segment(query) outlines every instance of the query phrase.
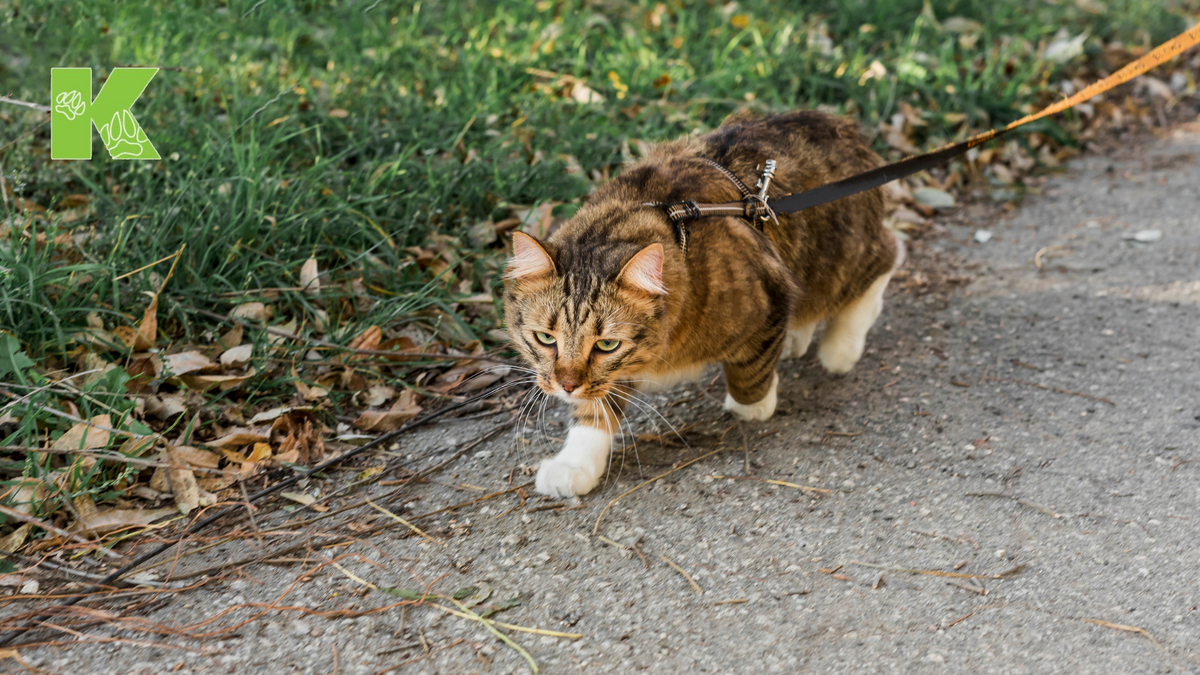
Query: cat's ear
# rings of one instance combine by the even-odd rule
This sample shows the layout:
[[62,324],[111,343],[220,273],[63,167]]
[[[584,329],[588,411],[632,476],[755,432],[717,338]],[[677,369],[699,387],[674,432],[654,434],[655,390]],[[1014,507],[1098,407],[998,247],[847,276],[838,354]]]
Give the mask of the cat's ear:
[[533,237],[517,230],[513,235],[513,255],[508,261],[504,278],[510,280],[529,280],[555,273],[556,269],[552,260],[542,244]]
[[662,245],[657,242],[646,247],[633,256],[625,265],[618,276],[618,282],[630,288],[654,295],[665,295],[667,291],[662,279],[662,271],[664,259],[664,250]]

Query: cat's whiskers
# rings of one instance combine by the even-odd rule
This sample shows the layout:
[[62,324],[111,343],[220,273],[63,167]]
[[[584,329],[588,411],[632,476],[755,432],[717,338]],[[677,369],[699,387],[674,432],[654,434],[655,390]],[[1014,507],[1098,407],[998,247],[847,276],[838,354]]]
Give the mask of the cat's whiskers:
[[648,410],[658,416],[671,430],[689,450],[692,450],[691,446],[679,432],[674,425],[669,422],[662,414],[655,409],[651,402],[641,400],[636,397],[638,393],[634,390],[630,390],[631,395],[627,397],[614,391],[613,395],[635,405],[644,410]]

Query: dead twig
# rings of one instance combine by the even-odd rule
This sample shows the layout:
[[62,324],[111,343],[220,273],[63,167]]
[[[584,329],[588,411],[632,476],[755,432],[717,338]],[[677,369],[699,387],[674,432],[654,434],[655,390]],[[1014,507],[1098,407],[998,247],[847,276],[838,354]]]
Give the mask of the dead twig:
[[444,542],[439,540],[427,534],[409,522],[384,508],[377,505],[369,499],[365,500],[368,505],[386,515],[398,523],[404,525],[417,534],[430,541],[444,547],[449,546]]
[[1021,505],[1038,511],[1057,519],[1063,519],[1062,515],[1050,509],[1022,498],[1018,498],[1014,496],[998,492],[966,492],[964,496],[993,497],[1007,499],[1014,501]]
[[986,381],[1012,383],[1030,386],[1050,391],[1081,397],[1100,402],[1116,407],[1116,403],[1108,399],[1094,396],[1084,393],[1041,384],[1012,378],[997,378],[984,376],[980,378]]
[[7,103],[32,109],[40,112],[47,113],[51,113],[51,108],[43,105],[18,100],[5,96],[0,96],[0,103]]
[[988,590],[982,587],[973,585],[956,579],[949,579],[945,582],[949,585],[980,595],[984,596],[988,595]]
[[415,361],[427,360],[434,361],[447,361],[474,360],[491,362],[502,365],[517,365],[515,362],[501,358],[483,355],[447,355],[418,353],[399,351],[359,349],[316,338],[302,336],[272,327],[265,327],[239,318],[231,317],[181,304],[184,309],[205,316],[228,323],[238,324],[250,329],[262,329],[271,335],[308,343],[353,354],[399,357]]
[[630,494],[644,487],[693,464],[727,449],[723,447],[681,464],[674,468],[650,479],[624,492],[609,502],[599,514],[593,528],[593,534],[597,536],[600,523],[606,512],[621,499]]
[[1154,636],[1141,628],[1134,626],[1113,623],[1099,619],[1087,618],[1081,618],[1082,621],[1093,624],[1117,630],[1141,634],[1148,638],[1159,650],[1166,651]]
[[22,513],[6,506],[0,505],[0,512],[8,517],[18,521],[31,524],[57,536],[82,544],[90,550],[95,550],[108,557],[119,560],[124,560],[125,556],[76,534],[64,530],[42,520]]
[[801,485],[777,480],[760,478],[748,476],[712,475],[711,478],[718,479],[747,480],[771,484],[824,494],[831,494],[832,490]]
[[678,565],[669,559],[664,555],[660,555],[660,558],[673,569],[683,576],[691,586],[697,593],[704,594],[703,590],[687,572]]
[[985,579],[1002,579],[1014,576],[1027,568],[1027,564],[1021,564],[1001,573],[977,575],[979,574],[971,574],[945,572],[938,570],[926,570],[875,564],[852,560],[849,564],[859,566],[898,572],[904,572],[914,574],[958,578]]

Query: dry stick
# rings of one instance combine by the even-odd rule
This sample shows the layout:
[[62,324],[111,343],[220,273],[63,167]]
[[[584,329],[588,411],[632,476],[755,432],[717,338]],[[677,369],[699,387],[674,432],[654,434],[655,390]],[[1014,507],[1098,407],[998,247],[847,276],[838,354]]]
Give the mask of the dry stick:
[[[601,520],[607,511],[621,499],[626,496],[644,487],[684,468],[727,449],[728,448],[718,448],[718,449],[686,462],[670,470],[652,478],[622,493],[608,503],[598,516],[593,529],[593,535],[598,535],[598,530]],[[0,642],[1,647],[4,643]]]
[[[172,577],[173,579],[190,578],[211,572],[255,563],[289,553],[304,547],[302,545],[284,550],[277,550],[273,553],[253,556]],[[366,499],[307,520],[290,523],[260,531],[260,535],[271,534],[310,525],[317,522],[366,505]],[[415,516],[409,520],[416,521],[445,512],[472,505],[534,484],[530,482],[525,484],[487,495],[479,498]],[[232,541],[238,537],[227,537],[191,550],[177,558],[187,557]],[[493,430],[480,439],[464,448],[458,456],[502,430],[511,426],[506,424]],[[162,561],[139,569],[134,573],[141,573],[171,563],[176,559]],[[364,532],[362,536],[369,536],[391,527],[391,522]],[[386,499],[400,492],[406,485],[402,485],[381,497]],[[349,521],[345,520],[333,528],[338,529]],[[445,463],[433,467],[430,471],[441,468]]]
[[998,492],[966,492],[964,496],[993,497],[1013,500],[1023,506],[1042,512],[1056,519],[1062,519],[1062,515],[1050,509],[1024,499]]
[[400,357],[417,361],[423,360],[444,361],[473,360],[487,361],[503,365],[517,365],[511,361],[495,357],[470,355],[446,355],[415,353],[400,351],[357,349],[317,338],[303,336],[271,327],[264,327],[249,321],[245,321],[239,318],[225,316],[205,310],[184,305],[179,305],[189,311],[228,323],[234,323],[250,329],[264,329],[270,334],[289,339],[306,342],[354,354]]
[[703,590],[686,571],[665,556],[660,554],[660,558],[676,571],[683,576],[695,591],[703,595]]
[[368,505],[386,515],[396,522],[400,524],[404,525],[417,534],[428,540],[444,547],[448,546],[446,543],[431,536],[410,523],[399,516],[367,499],[366,502]]
[[[228,569],[270,560],[296,551],[312,544],[308,540],[297,544],[284,546],[263,554],[255,555],[172,576],[172,580],[180,580],[193,578]],[[409,521],[418,521],[431,516],[472,505],[533,484],[531,482],[479,498],[415,516]],[[261,531],[261,534],[268,534],[295,527],[304,526],[340,513],[366,505],[366,500],[357,503],[312,519]],[[393,520],[361,533],[359,538],[368,537],[390,528],[396,524]],[[189,556],[228,542],[234,538],[227,538],[194,549],[178,557]],[[175,558],[141,568],[138,573],[173,562]],[[340,545],[355,538],[347,536],[339,536],[338,541],[324,546]],[[349,523],[351,519],[347,518],[332,528],[337,529]],[[403,486],[383,496],[385,498],[399,491]]]
[[57,527],[37,518],[22,513],[6,506],[0,505],[0,513],[21,522],[28,523],[64,538],[86,545],[89,549],[99,551],[104,555],[121,561],[127,557],[88,540],[80,536]]
[[1144,635],[1160,650],[1166,651],[1158,641],[1149,633],[1143,629],[1138,627],[1128,625],[1112,623],[1107,621],[1089,618],[1081,618],[1082,621],[1122,631],[1138,633]]
[[42,112],[47,113],[51,113],[51,108],[42,105],[18,100],[5,96],[0,96],[0,103],[7,103],[25,107]]
[[1025,385],[1056,392],[1081,397],[1100,402],[1116,407],[1116,403],[1108,399],[1094,396],[1084,393],[1022,380],[1009,378],[996,378],[982,375],[981,379],[988,381],[1013,383]]
[[121,462],[152,468],[187,468],[196,472],[223,475],[224,471],[189,465],[176,465],[133,457],[117,453],[98,450],[65,450],[49,448],[41,448],[26,446],[18,446],[0,445],[0,452],[21,452],[93,457],[99,459]]
[[710,476],[715,479],[723,479],[746,480],[760,482],[824,494],[831,494],[832,490],[801,485],[777,480],[760,478],[749,476],[715,475]]
[[[252,495],[250,501],[255,502],[328,468],[398,438],[406,432],[472,403],[489,397],[504,389],[507,385],[501,384],[478,395],[434,411],[410,421],[398,429],[323,462],[304,472],[296,474]],[[182,543],[182,539],[178,542],[166,542],[138,556],[119,569],[111,573],[89,590],[94,590],[109,584],[173,547]],[[75,605],[83,596],[67,600],[51,608],[45,613],[27,622],[24,628],[17,628],[0,637],[0,647],[4,647],[21,634],[29,630],[54,612]],[[194,523],[184,531],[183,536],[194,534],[236,510],[237,506],[224,508],[209,516]]]
[[74,374],[61,380],[53,381],[46,385],[36,389],[24,396],[11,402],[0,409],[0,414],[28,400],[34,396],[69,380],[100,372],[101,369],[93,369]]
[[849,564],[878,569],[916,574],[956,578],[991,579],[1001,579],[1013,576],[1024,570],[1028,566],[1022,563],[1011,569],[1001,573],[980,575],[974,574],[944,572],[937,570],[925,570],[874,564],[859,561],[851,560]]

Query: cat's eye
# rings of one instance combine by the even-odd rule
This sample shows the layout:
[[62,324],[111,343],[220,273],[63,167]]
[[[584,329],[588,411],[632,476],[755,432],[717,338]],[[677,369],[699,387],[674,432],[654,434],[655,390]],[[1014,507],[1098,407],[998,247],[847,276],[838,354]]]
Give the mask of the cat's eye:
[[617,349],[620,344],[619,340],[604,339],[596,341],[595,345],[597,349],[603,352],[611,352]]
[[535,336],[539,342],[545,345],[552,345],[556,343],[556,338],[548,333],[542,332],[535,332]]

